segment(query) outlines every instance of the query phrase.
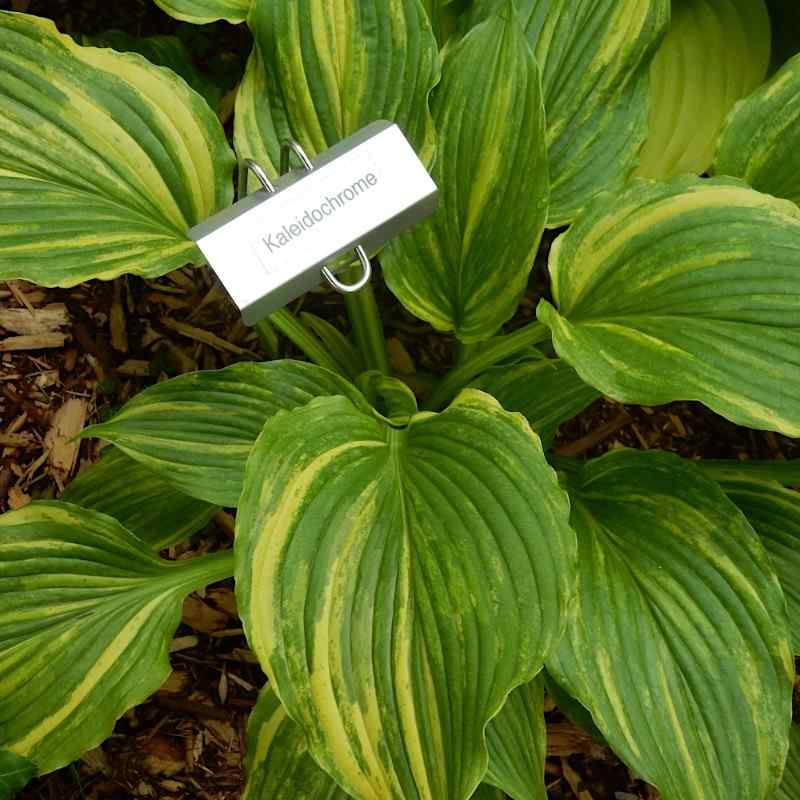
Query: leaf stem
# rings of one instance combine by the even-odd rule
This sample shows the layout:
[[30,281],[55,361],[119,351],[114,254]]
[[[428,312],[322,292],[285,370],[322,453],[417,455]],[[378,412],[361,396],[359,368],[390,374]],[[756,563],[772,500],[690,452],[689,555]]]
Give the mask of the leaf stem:
[[362,354],[366,363],[367,369],[376,370],[386,375],[390,374],[390,366],[384,331],[372,285],[368,284],[365,288],[354,294],[345,294],[345,305],[352,329],[352,337],[357,347]]
[[316,336],[299,320],[286,309],[281,309],[268,316],[268,322],[277,329],[291,341],[313,362],[337,373],[343,374],[343,368]]
[[234,551],[230,549],[207,554],[182,561],[170,562],[180,573],[180,585],[191,591],[195,590],[230,577],[234,575]]
[[494,337],[469,354],[467,358],[447,374],[436,387],[423,407],[431,411],[440,408],[449,401],[474,378],[482,372],[500,361],[515,354],[529,346],[538,344],[548,340],[550,333],[548,328],[540,322],[533,322],[509,334]]

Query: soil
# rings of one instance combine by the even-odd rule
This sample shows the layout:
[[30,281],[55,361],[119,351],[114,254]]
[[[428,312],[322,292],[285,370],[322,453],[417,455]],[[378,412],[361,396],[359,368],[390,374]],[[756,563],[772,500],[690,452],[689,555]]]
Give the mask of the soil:
[[[238,360],[267,358],[258,337],[240,319],[209,271],[187,268],[155,280],[126,277],[107,283],[92,282],[67,290],[42,289],[22,282],[0,283],[0,314],[11,309],[35,309],[36,324],[20,331],[0,321],[0,511],[19,507],[34,499],[57,497],[73,476],[98,458],[98,441],[71,441],[81,427],[111,414],[138,391],[159,380],[196,369],[216,369]],[[172,648],[173,673],[161,691],[119,720],[112,738],[71,766],[35,781],[18,796],[24,800],[121,800],[131,798],[234,800],[242,796],[246,720],[265,678],[243,636],[229,580],[188,599]],[[783,459],[800,457],[800,443],[775,434],[736,427],[696,403],[677,403],[657,408],[626,406],[603,399],[562,427],[555,446],[560,453],[589,458],[616,447],[662,448],[690,458]],[[606,747],[567,720],[552,703],[548,703],[548,789],[550,800],[655,800],[657,793],[633,776]],[[31,0],[28,11],[53,18],[65,32],[91,33],[118,27],[137,34],[174,33],[187,40],[201,65],[212,65],[211,42],[237,51],[240,65],[247,51],[247,34],[223,23],[198,30],[170,19],[147,0],[112,3],[69,0]],[[454,361],[454,342],[405,313],[378,280],[377,290],[395,369],[421,389]],[[166,554],[231,547],[233,516],[222,511],[206,530]],[[339,296],[321,290],[308,295],[293,307],[314,312],[345,331],[348,327]],[[549,236],[539,255],[529,291],[511,328],[532,319],[537,300],[546,293],[545,268]],[[282,340],[281,356],[300,355]]]

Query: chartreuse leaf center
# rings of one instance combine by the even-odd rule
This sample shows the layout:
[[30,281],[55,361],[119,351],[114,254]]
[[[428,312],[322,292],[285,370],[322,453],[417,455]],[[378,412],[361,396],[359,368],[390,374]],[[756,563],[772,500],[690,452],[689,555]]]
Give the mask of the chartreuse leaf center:
[[482,777],[488,762],[483,730],[513,687],[535,676],[562,629],[572,587],[574,535],[568,526],[566,500],[543,456],[541,444],[522,416],[506,412],[487,394],[467,390],[442,414],[415,414],[405,429],[397,429],[341,397],[320,398],[293,412],[278,414],[266,425],[248,461],[237,521],[237,594],[247,634],[288,714],[302,727],[312,756],[355,798],[468,798]]

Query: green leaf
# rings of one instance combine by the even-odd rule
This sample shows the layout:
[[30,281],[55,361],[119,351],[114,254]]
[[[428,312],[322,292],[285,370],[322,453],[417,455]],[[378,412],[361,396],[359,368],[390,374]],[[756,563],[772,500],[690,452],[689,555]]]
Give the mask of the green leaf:
[[11,800],[36,774],[36,767],[34,763],[7,750],[0,750],[0,800]]
[[139,53],[155,65],[167,67],[185,80],[191,88],[203,96],[211,108],[217,109],[222,96],[222,90],[200,72],[184,42],[176,36],[161,35],[146,37],[133,36],[122,30],[108,30],[96,35],[81,35],[80,40],[81,45],[97,47],[109,47],[119,52],[132,52]]
[[203,263],[201,254],[185,234],[189,227],[231,203],[233,158],[220,122],[205,101],[169,70],[153,66],[140,55],[78,46],[70,37],[59,34],[52,22],[36,17],[0,11],[0,280],[19,278],[47,286],[71,286],[91,278],[109,279],[126,272],[149,276],[160,275],[191,262]]
[[763,800],[776,788],[786,755],[794,674],[783,595],[766,551],[743,515],[715,483],[705,478],[692,464],[668,453],[621,450],[589,462],[571,485],[572,523],[579,540],[579,582],[575,620],[546,666],[559,683],[589,710],[608,743],[633,771],[658,788],[664,800]]
[[464,7],[468,6],[473,0],[422,0],[438,42],[443,45],[453,32],[460,14],[462,13]]
[[644,177],[666,178],[685,173],[702,174],[712,163],[718,136],[726,118],[736,102],[757,87],[765,79],[770,60],[771,36],[769,16],[763,0],[672,0],[672,16],[670,28],[651,64],[649,135],[642,151],[637,174]]
[[225,20],[234,24],[242,22],[246,20],[251,4],[251,0],[155,0],[156,4],[169,14],[177,19],[196,24],[204,24],[220,20]]
[[300,320],[317,335],[327,350],[336,360],[340,367],[343,374],[352,379],[357,378],[366,368],[363,355],[352,343],[348,338],[333,325],[324,319],[313,314],[301,311]]
[[242,800],[345,800],[349,797],[313,759],[309,754],[302,729],[288,717],[269,683],[261,692],[248,722],[248,750],[245,765],[248,778]]
[[[308,752],[302,729],[289,718],[271,687],[268,683],[262,690],[248,722],[248,750],[246,760],[247,783],[242,800],[346,800],[350,798],[313,759]],[[472,800],[497,800],[504,796],[491,787],[480,786]]]
[[102,512],[117,519],[122,525],[156,550],[172,545],[187,538],[207,525],[220,508],[177,491],[157,474],[129,457],[116,448],[109,447],[98,462],[83,472],[67,487],[61,499],[72,504]]
[[785,489],[776,483],[743,478],[720,481],[721,486],[731,500],[739,507],[761,539],[772,560],[772,564],[779,579],[787,602],[789,622],[794,653],[800,656],[800,496],[797,492]]
[[192,590],[229,576],[233,560],[230,551],[180,562],[166,562],[111,517],[64,503],[42,502],[0,516],[0,748],[35,762],[39,775],[64,766],[109,736],[117,718],[157,690],[169,673],[168,646],[180,619],[183,598]]
[[279,414],[267,424],[250,455],[237,521],[236,558],[237,597],[248,639],[290,715],[303,727],[313,757],[358,800],[400,800],[407,797],[465,800],[483,776],[488,762],[482,730],[502,705],[511,688],[533,678],[562,632],[573,586],[574,534],[567,525],[568,503],[543,455],[541,444],[522,416],[507,413],[488,394],[467,390],[442,414],[416,414],[406,428],[394,428],[343,398],[321,398],[292,413]]
[[707,476],[719,481],[739,477],[772,481],[788,486],[800,486],[800,458],[786,461],[771,461],[751,460],[747,461],[702,459],[695,463]]
[[329,395],[344,395],[367,407],[359,392],[345,380],[334,373],[311,364],[286,360],[261,363],[239,363],[218,371],[205,371],[183,375],[148,388],[137,395],[110,421],[90,426],[82,433],[82,437],[98,437],[109,442],[187,495],[213,504],[234,507],[238,503],[247,458],[266,421],[278,411],[301,407],[314,397]]
[[487,726],[486,735],[489,754],[489,765],[485,781],[501,789],[514,800],[547,800],[544,781],[546,749],[546,729],[544,715],[544,701],[543,680],[540,674],[536,679],[517,688],[511,692],[498,715]]
[[547,215],[548,185],[544,132],[544,114],[538,68],[510,2],[501,11],[477,27],[449,52],[432,106],[440,141],[433,177],[440,190],[439,209],[431,219],[393,240],[383,253],[382,264],[388,286],[411,312],[443,331],[453,330],[464,343],[490,338],[514,313],[527,284]]
[[485,783],[479,786],[472,798],[472,800],[506,800],[506,795],[498,789]]
[[790,748],[782,781],[780,786],[775,795],[774,800],[800,800],[800,726],[793,725],[790,732]]
[[[647,134],[649,64],[665,30],[669,16],[669,0],[515,0],[522,23],[541,70],[544,101],[546,112],[550,191],[549,227],[557,227],[572,221],[580,209],[599,191],[622,186],[637,164],[639,151]],[[467,13],[463,27],[472,26],[502,4],[505,0],[475,0]]]
[[677,400],[698,400],[738,424],[800,436],[800,211],[793,204],[755,192],[734,179],[704,180],[686,177],[667,182],[635,181],[621,194],[600,196],[553,246],[549,257],[555,308],[543,300],[538,309],[539,319],[551,328],[556,351],[575,368],[584,381],[620,402],[655,405]]
[[475,383],[475,387],[492,394],[506,410],[522,412],[542,439],[545,448],[550,447],[559,425],[577,415],[602,395],[599,391],[583,382],[572,367],[563,359],[539,359],[510,367],[504,366],[491,369],[482,375]]
[[715,173],[739,177],[760,191],[788,199],[800,205],[800,55],[793,58],[764,85],[736,106],[728,119],[721,136],[713,169]]
[[439,78],[438,47],[420,0],[373,0],[367,3],[348,0],[255,0],[248,21],[256,41],[237,100],[235,123],[235,142],[238,155],[253,158],[272,174],[278,174],[280,142],[288,137],[297,140],[311,157],[376,120],[385,119],[398,124],[427,164],[432,158],[435,146],[435,133],[428,105],[428,94]]

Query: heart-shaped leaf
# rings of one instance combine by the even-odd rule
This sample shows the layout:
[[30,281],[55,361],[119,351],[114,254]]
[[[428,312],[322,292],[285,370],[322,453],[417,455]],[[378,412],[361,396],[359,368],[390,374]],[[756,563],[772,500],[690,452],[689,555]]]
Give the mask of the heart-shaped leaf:
[[127,710],[157,690],[169,673],[168,646],[179,623],[183,599],[190,591],[230,575],[233,560],[230,551],[179,562],[164,561],[111,517],[64,503],[42,502],[0,516],[0,749],[34,761],[40,775],[65,765],[110,736],[115,721]]
[[506,412],[485,393],[467,390],[442,414],[421,413],[402,429],[355,408],[347,398],[321,398],[292,413],[278,414],[266,425],[250,456],[237,521],[236,557],[237,598],[249,640],[291,717],[301,725],[313,757],[358,800],[385,800],[417,797],[429,800],[466,800],[482,778],[488,764],[483,729],[499,710],[511,688],[533,678],[560,635],[571,596],[574,571],[574,534],[567,525],[568,503],[543,455],[541,444],[522,416]]
[[791,203],[761,194],[732,179],[679,178],[665,183],[636,181],[620,194],[600,196],[553,246],[550,257],[553,294],[558,310],[543,300],[538,309],[539,318],[552,329],[554,346],[586,382],[618,401],[654,405],[677,400],[698,400],[736,423],[800,436],[800,211]]
[[760,537],[772,560],[772,564],[779,579],[786,599],[795,655],[800,655],[800,494],[784,488],[773,482],[742,477],[719,481],[722,487],[730,499],[739,507]]
[[113,443],[129,456],[187,495],[216,505],[235,506],[239,499],[246,460],[267,419],[278,411],[301,407],[317,396],[344,395],[366,408],[365,400],[352,385],[334,373],[312,364],[292,361],[275,361],[263,363],[239,363],[218,371],[206,371],[182,375],[149,388],[138,394],[110,421],[88,427],[81,436],[97,437]]
[[758,190],[780,197],[787,198],[800,205],[800,54],[783,66],[767,83],[738,104],[728,119],[721,136],[713,169],[715,173],[739,177]]
[[234,24],[244,21],[247,17],[251,4],[251,0],[155,0],[156,4],[169,14],[177,19],[196,24],[204,24],[218,20],[225,20]]
[[441,194],[438,211],[431,219],[393,240],[384,252],[382,263],[387,284],[408,309],[440,330],[453,330],[464,343],[489,338],[512,316],[525,289],[547,215],[548,186],[544,131],[544,113],[538,69],[511,1],[507,0],[501,11],[477,27],[449,52],[432,106],[439,136],[437,159],[432,174]]
[[571,484],[572,524],[579,539],[579,582],[575,620],[546,666],[558,681],[589,710],[604,736],[629,767],[659,789],[664,800],[765,800],[778,785],[787,749],[794,674],[783,595],[766,551],[743,515],[715,483],[707,479],[691,463],[665,453],[622,450],[588,463]]
[[339,0],[254,0],[248,21],[256,42],[238,95],[235,122],[235,142],[238,155],[254,158],[273,174],[278,174],[281,141],[293,137],[312,157],[377,119],[396,121],[426,163],[432,159],[436,136],[428,106],[428,94],[439,78],[438,46],[420,0],[374,0],[368,3]]
[[67,488],[61,497],[63,501],[105,513],[117,519],[122,525],[156,550],[172,545],[187,538],[205,526],[220,508],[179,492],[159,475],[115,448],[109,447],[98,462],[80,474]]
[[486,735],[489,754],[489,764],[485,781],[501,789],[514,800],[547,800],[544,781],[544,774],[547,738],[544,714],[544,684],[541,676],[517,688],[511,692],[500,712],[487,726]]
[[48,286],[70,286],[90,278],[109,279],[126,272],[154,277],[191,262],[204,263],[201,254],[185,234],[190,227],[231,203],[233,157],[220,122],[204,100],[169,70],[156,67],[137,54],[79,46],[68,36],[59,34],[52,22],[36,17],[0,11],[0,280],[20,278]]
[[582,381],[573,368],[563,359],[539,359],[510,367],[497,367],[486,372],[474,383],[475,387],[492,394],[506,410],[522,412],[541,438],[546,449],[550,446],[560,423],[575,417],[602,394]]
[[644,177],[666,178],[686,173],[702,174],[712,163],[718,136],[728,114],[736,102],[757,87],[765,79],[770,60],[771,35],[769,15],[764,0],[672,0],[671,26],[651,64],[649,134],[642,151],[637,174]]
[[[555,227],[568,223],[598,191],[623,185],[638,162],[638,154],[647,133],[649,64],[669,19],[670,0],[515,0],[525,32],[540,67],[547,124],[547,138],[551,196],[547,226]],[[473,0],[462,24],[465,29],[490,15],[504,0]]]

